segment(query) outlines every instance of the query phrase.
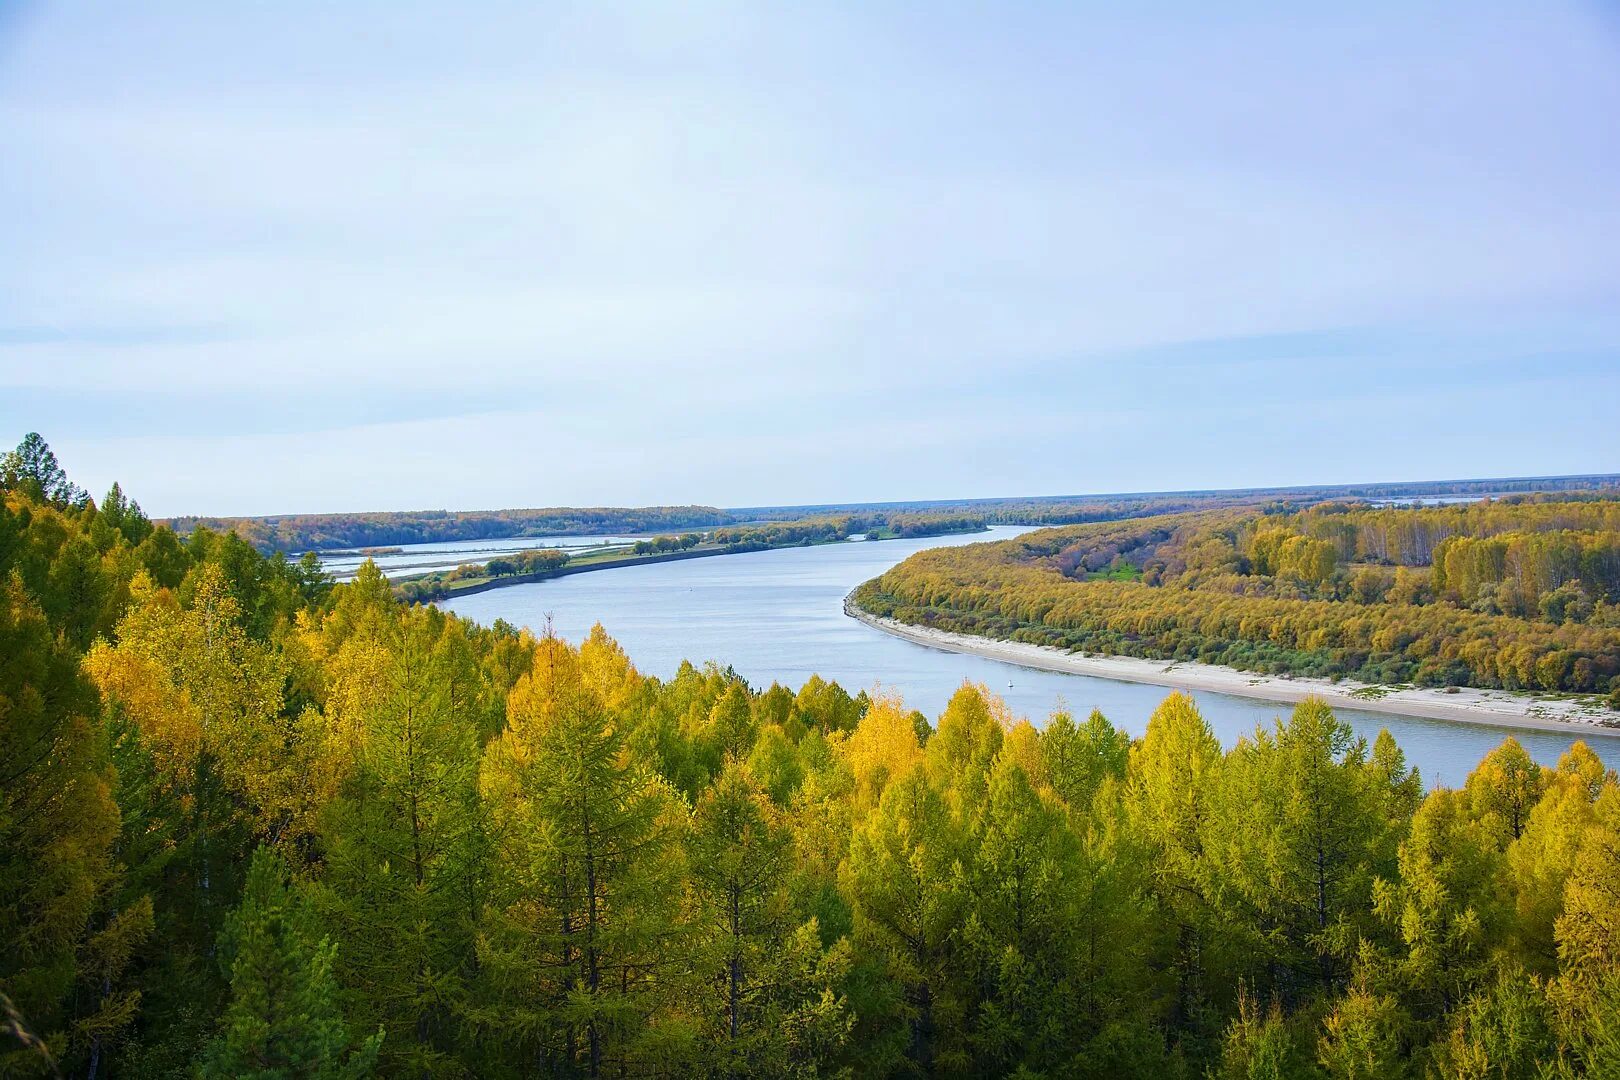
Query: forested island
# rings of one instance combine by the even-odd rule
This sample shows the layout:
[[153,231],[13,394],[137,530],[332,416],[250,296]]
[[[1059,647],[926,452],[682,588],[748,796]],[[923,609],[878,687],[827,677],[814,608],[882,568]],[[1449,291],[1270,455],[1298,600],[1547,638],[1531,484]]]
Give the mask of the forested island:
[[[1170,695],[1134,740],[1100,714],[1019,719],[983,687],[964,685],[937,718],[814,678],[799,688],[751,686],[723,666],[684,666],[669,681],[644,676],[600,627],[580,644],[400,602],[374,566],[335,586],[312,564],[262,554],[236,534],[155,526],[116,488],[98,502],[72,486],[41,441],[0,464],[0,1071],[7,1075],[829,1077],[1598,1077],[1620,1071],[1620,783],[1582,743],[1545,768],[1509,738],[1456,789],[1426,790],[1387,732],[1369,744],[1313,701],[1223,750],[1189,697]],[[1336,604],[1327,567],[1322,548],[1416,558],[1397,522],[1423,522],[1430,567],[1380,566],[1387,589],[1428,587],[1482,596],[1540,633],[1591,625],[1614,602],[1588,573],[1578,596],[1545,603],[1563,584],[1512,593],[1479,552],[1568,542],[1585,559],[1614,504],[1600,499],[1494,505],[1408,518],[1352,510],[1205,519],[1113,527],[1106,559],[1090,527],[985,548],[1006,573],[1161,593],[1183,573],[1206,573],[1241,600]],[[1374,614],[1383,584],[1362,582]],[[1165,544],[1192,541],[1178,564]]]
[[983,531],[987,528],[982,517],[952,513],[890,512],[884,513],[831,515],[722,528],[700,533],[647,537],[628,544],[574,554],[554,549],[530,549],[451,569],[403,577],[395,582],[396,596],[411,602],[433,602],[503,586],[532,583],[554,577],[648,563],[841,542],[853,539],[874,540],[935,536]]
[[910,624],[1095,653],[1211,663],[1262,673],[1354,678],[1368,683],[1462,686],[1614,695],[1620,705],[1620,504],[1613,493],[1515,496],[1452,506],[1385,508],[1335,502],[1298,510],[1282,506],[1173,515],[1037,532],[1000,544],[923,551],[857,590],[854,599],[862,610]]

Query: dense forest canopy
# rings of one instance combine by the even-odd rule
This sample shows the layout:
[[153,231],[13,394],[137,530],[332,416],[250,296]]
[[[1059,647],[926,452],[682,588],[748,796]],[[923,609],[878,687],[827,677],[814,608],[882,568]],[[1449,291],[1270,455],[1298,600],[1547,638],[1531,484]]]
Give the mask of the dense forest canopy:
[[1353,502],[1210,511],[1040,531],[997,544],[923,551],[861,588],[856,600],[865,610],[911,623],[1102,653],[1219,663],[1261,672],[1353,677],[1369,681],[1603,693],[1620,686],[1620,500],[1607,493],[1519,496],[1439,507],[1371,508]]
[[[37,452],[0,493],[0,1074],[105,1076],[1130,1077],[1591,1077],[1620,1075],[1620,784],[1580,742],[1548,769],[1509,738],[1456,790],[1425,790],[1386,732],[1369,745],[1315,701],[1223,750],[1189,698],[1170,695],[1134,740],[1099,714],[1020,720],[983,688],[965,685],[935,719],[814,677],[801,688],[753,688],[725,667],[686,665],[669,681],[644,676],[600,627],[579,645],[399,603],[373,565],[336,587],[314,565],[261,554],[235,534],[155,528],[120,492],[89,500]],[[1145,572],[1245,577],[1242,563],[1173,571],[1167,536],[1138,564],[1127,528],[1111,525],[1122,563]],[[1240,559],[1288,558],[1234,518],[1176,521],[1171,533],[1233,535]],[[1023,557],[1057,561],[1075,533],[1021,540]],[[1053,579],[1114,573],[1078,559]],[[1265,521],[1317,541],[1301,517]]]

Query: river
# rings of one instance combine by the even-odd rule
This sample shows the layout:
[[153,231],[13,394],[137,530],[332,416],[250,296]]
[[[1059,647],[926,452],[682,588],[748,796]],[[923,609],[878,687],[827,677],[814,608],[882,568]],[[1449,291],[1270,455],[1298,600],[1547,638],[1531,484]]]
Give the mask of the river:
[[[1021,668],[994,660],[929,648],[872,629],[842,614],[842,599],[851,589],[921,549],[1014,537],[1027,529],[1000,526],[985,534],[788,548],[653,565],[624,567],[499,589],[446,602],[445,608],[486,625],[498,618],[539,631],[549,615],[556,633],[577,642],[599,621],[644,673],[669,678],[683,659],[729,665],[758,689],[776,681],[796,690],[812,673],[837,681],[852,693],[877,686],[900,693],[908,705],[936,718],[963,679],[985,683],[1017,712],[1040,724],[1052,710],[1064,705],[1079,717],[1098,707],[1116,726],[1140,736],[1153,709],[1170,692],[1167,688]],[[1355,730],[1370,739],[1387,726],[1428,784],[1459,785],[1481,757],[1512,733],[1538,761],[1552,765],[1577,736],[1336,709]],[[1279,705],[1224,694],[1194,693],[1203,714],[1225,746],[1279,714]],[[1620,738],[1598,734],[1587,741],[1611,769],[1620,767]]]
[[640,537],[632,535],[605,535],[575,536],[549,536],[430,542],[404,545],[381,545],[377,547],[316,553],[322,568],[337,581],[351,580],[361,564],[369,557],[385,574],[397,578],[452,569],[463,563],[482,563],[494,558],[527,549],[556,548],[574,553],[631,545]]

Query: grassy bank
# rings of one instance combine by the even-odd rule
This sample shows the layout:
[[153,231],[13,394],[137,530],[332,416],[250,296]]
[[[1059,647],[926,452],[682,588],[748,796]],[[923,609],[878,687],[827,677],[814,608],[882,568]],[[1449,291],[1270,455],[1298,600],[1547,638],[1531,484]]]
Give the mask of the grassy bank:
[[[411,602],[436,602],[510,586],[528,584],[575,574],[626,567],[783,548],[820,546],[831,544],[916,538],[885,528],[871,531],[860,541],[838,536],[805,538],[777,543],[763,543],[759,541],[718,543],[707,541],[685,550],[638,553],[629,548],[620,548],[578,556],[570,556],[560,565],[532,572],[513,574],[473,574],[452,579],[442,572],[414,576],[393,582],[396,595]],[[980,525],[973,528],[946,530],[927,535],[947,536],[989,531],[986,526]]]

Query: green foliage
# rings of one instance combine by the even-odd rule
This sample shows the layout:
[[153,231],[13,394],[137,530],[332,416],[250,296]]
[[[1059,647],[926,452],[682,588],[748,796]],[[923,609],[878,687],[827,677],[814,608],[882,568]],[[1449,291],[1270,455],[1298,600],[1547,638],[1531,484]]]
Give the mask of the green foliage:
[[[80,675],[74,653],[53,636],[48,621],[15,575],[0,585],[0,799],[0,988],[34,1030],[62,1052],[76,1016],[72,996],[84,950],[97,947],[95,917],[115,879],[114,845],[119,823],[104,746],[91,723],[95,710],[94,693]],[[0,1041],[0,1071],[30,1069],[39,1059]],[[83,1019],[98,1029],[121,1026],[109,1017]]]
[[862,534],[869,538],[918,537],[983,530],[987,525],[983,516],[951,511],[901,512],[875,510],[856,514],[821,515],[750,525],[733,525],[714,530],[711,535],[713,542],[733,551],[761,550],[774,547],[842,541]]
[[1253,929],[1244,947],[1251,984],[1292,1004],[1312,988],[1334,985],[1367,925],[1367,914],[1380,854],[1389,847],[1385,831],[1391,826],[1379,811],[1390,793],[1379,788],[1390,781],[1368,766],[1366,746],[1320,702],[1306,702],[1297,707],[1289,721],[1257,731],[1228,754],[1205,845],[1210,871],[1207,891],[1222,924]]
[[[462,1076],[1582,1077],[1620,1074],[1620,785],[1580,743],[1549,770],[1509,738],[1456,790],[1425,792],[1387,732],[1367,746],[1317,701],[1223,749],[1189,697],[1170,695],[1135,740],[1098,713],[1031,726],[983,688],[964,684],[938,718],[822,679],[757,692],[727,667],[685,665],[667,682],[642,675],[599,627],[578,647],[499,623],[489,630],[397,599],[373,563],[334,588],[311,561],[265,557],[237,536],[199,528],[184,543],[113,489],[99,507],[64,492],[36,446],[0,510],[0,1073],[97,1075]],[[1549,559],[1613,502],[1565,498],[1414,515],[1331,506],[1186,521],[1098,524],[1080,548],[1065,534],[1038,534],[1007,549],[1046,568],[1000,564],[977,612],[1007,604],[1021,627],[1068,625],[1070,598],[1019,591],[1035,572],[1096,597],[1223,595],[1227,600],[1363,613],[1378,636],[1385,605],[1422,638],[1461,620],[1495,634],[1509,617],[1455,607],[1453,568],[1420,572],[1421,560],[1462,537],[1504,540],[1503,559]],[[1543,589],[1534,632],[1572,643],[1557,668],[1572,677],[1609,617],[1586,572]],[[928,601],[978,586],[930,578]],[[1315,632],[1284,617],[1267,639]],[[1515,655],[1539,679],[1548,653]],[[1474,598],[1513,604],[1499,582]]]
[[0,456],[0,489],[14,490],[36,501],[66,506],[80,502],[86,497],[84,492],[69,481],[53,452],[37,432],[29,432],[15,449]]
[[1069,714],[1060,712],[1050,718],[1042,733],[1042,753],[1048,769],[1052,786],[1067,805],[1081,811],[1088,809],[1105,781],[1124,781],[1128,766],[1130,741],[1128,736],[1112,727],[1100,711],[1094,710],[1083,726],[1077,727]]
[[453,658],[442,649],[433,616],[419,609],[394,618],[378,618],[345,645],[351,656],[379,677],[343,711],[330,710],[341,724],[363,732],[336,793],[323,812],[324,874],[317,894],[323,914],[345,944],[335,967],[358,1026],[385,1029],[384,1060],[390,1071],[419,1075],[454,1070],[452,1030],[455,1011],[465,1000],[483,884],[485,848],[476,784],[479,743],[469,716],[452,709]]
[[330,1080],[371,1075],[383,1037],[381,1031],[355,1045],[339,1011],[332,969],[336,947],[329,939],[318,937],[306,901],[285,882],[285,867],[274,853],[262,848],[253,855],[240,906],[226,923],[219,954],[230,973],[231,998],[220,1021],[220,1034],[209,1049],[200,1069],[205,1077],[280,1080],[302,1076]]

